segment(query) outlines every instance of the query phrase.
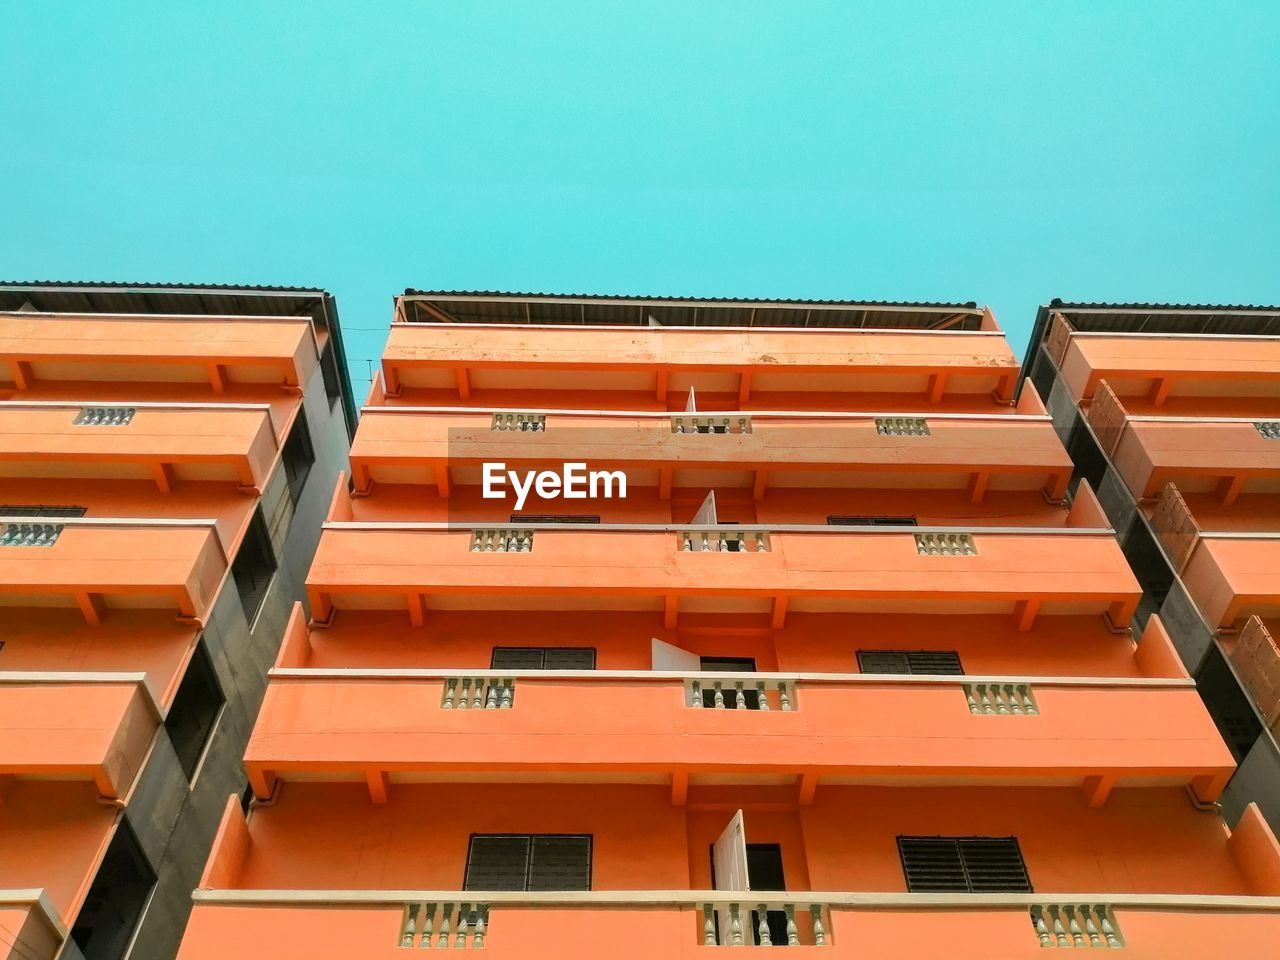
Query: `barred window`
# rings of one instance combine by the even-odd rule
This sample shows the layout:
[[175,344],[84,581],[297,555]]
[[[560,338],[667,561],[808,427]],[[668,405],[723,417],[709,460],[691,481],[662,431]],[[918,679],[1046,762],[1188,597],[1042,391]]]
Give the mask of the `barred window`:
[[958,653],[954,651],[908,650],[858,650],[857,655],[860,672],[871,674],[960,675],[964,673]]
[[473,834],[470,841],[464,884],[465,890],[504,891],[584,891],[590,889],[592,841],[591,835],[557,835]]
[[908,892],[966,892],[970,893],[1033,892],[1017,838],[898,836],[897,843]]

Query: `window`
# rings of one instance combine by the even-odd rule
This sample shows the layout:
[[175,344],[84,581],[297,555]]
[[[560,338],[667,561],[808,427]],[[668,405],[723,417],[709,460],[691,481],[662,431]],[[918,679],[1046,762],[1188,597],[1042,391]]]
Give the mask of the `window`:
[[278,564],[259,507],[255,512],[232,565],[232,572],[246,617],[251,627],[264,600],[270,583]]
[[464,884],[464,890],[503,891],[590,891],[592,840],[591,835],[551,835],[473,834],[470,841]]
[[320,357],[320,364],[324,386],[331,411],[341,395],[339,374],[332,335],[326,342]]
[[898,836],[897,843],[908,892],[957,892],[980,893],[1014,892],[1029,893],[1033,891],[1016,837],[996,838],[974,837],[920,837]]
[[296,505],[307,477],[315,461],[314,449],[304,410],[300,407],[282,451],[282,458],[291,498]]
[[199,639],[170,708],[165,724],[175,751],[189,781],[193,778],[205,745],[213,731],[220,710],[225,699],[206,649],[204,639]]
[[0,505],[0,517],[42,517],[75,518],[84,517],[87,511],[85,507],[79,506],[22,505]]
[[155,874],[143,854],[126,820],[121,820],[72,930],[71,938],[86,960],[120,960],[124,954],[156,880]]
[[596,648],[577,648],[495,647],[492,654],[491,669],[498,670],[594,670],[596,662]]
[[567,524],[597,524],[601,522],[600,516],[594,515],[530,515],[512,514],[509,521],[513,523],[546,524],[562,523]]
[[1197,676],[1197,690],[1207,710],[1238,763],[1242,763],[1262,734],[1263,726],[1248,697],[1241,687],[1217,644],[1212,644]]
[[827,521],[829,525],[856,526],[914,526],[918,525],[917,519],[914,515],[910,516],[838,515],[829,515]]
[[963,670],[957,651],[901,650],[858,650],[857,655],[860,672],[872,674],[963,675]]

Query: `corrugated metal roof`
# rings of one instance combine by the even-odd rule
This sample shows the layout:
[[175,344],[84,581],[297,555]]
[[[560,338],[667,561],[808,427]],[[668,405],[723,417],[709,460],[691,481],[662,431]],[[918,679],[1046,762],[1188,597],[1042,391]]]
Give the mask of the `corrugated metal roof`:
[[407,287],[404,296],[436,297],[487,298],[505,298],[518,300],[539,299],[608,302],[620,301],[664,303],[732,304],[741,303],[782,305],[806,305],[937,308],[979,310],[976,301],[960,302],[818,299],[758,298],[738,297],[691,297],[671,296],[530,292],[487,290],[424,290]]
[[707,298],[528,293],[493,291],[425,291],[409,288],[405,294],[406,318],[412,320],[515,324],[659,326],[881,328],[978,330],[982,325],[982,311],[973,300],[965,303]]
[[1055,298],[1048,305],[1058,311],[1082,310],[1169,312],[1178,311],[1207,312],[1280,312],[1280,306],[1254,305],[1190,304],[1120,303],[1090,302],[1070,302]]
[[0,311],[20,310],[29,304],[38,311],[52,313],[108,313],[182,316],[197,315],[268,316],[309,317],[316,326],[329,332],[348,434],[355,435],[356,413],[335,299],[322,288],[261,285],[120,282],[116,281],[0,281]]

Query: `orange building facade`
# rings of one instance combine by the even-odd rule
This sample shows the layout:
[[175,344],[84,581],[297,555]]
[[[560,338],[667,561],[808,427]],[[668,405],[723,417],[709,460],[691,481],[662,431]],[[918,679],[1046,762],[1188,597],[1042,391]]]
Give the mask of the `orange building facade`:
[[[973,304],[877,304],[656,300],[407,291],[404,295],[306,582],[306,603],[295,606],[244,759],[255,800],[228,801],[178,957],[209,960],[235,952],[283,958],[397,960],[426,949],[481,950],[494,957],[702,957],[719,948],[784,947],[849,958],[1038,956],[1043,948],[1125,949],[1131,957],[1271,957],[1280,936],[1280,846],[1254,806],[1227,829],[1216,802],[1236,767],[1158,615],[1134,629],[1142,591],[1088,482],[1072,484],[1074,466],[1033,386],[1018,391],[1019,367],[991,312]],[[490,464],[518,474],[566,475],[566,463],[626,477],[627,495],[564,498],[550,480],[522,502],[485,494]]]
[[1048,402],[1053,418],[1076,463],[1076,475],[1094,484],[1144,590],[1138,620],[1158,612],[1240,768],[1223,793],[1224,815],[1231,824],[1254,802],[1275,829],[1280,829],[1280,655],[1280,478],[1280,308],[1264,307],[1068,304],[1057,301],[1041,308],[1026,361],[1027,372]]
[[292,605],[299,597],[335,480],[346,465],[353,414],[332,298],[319,290],[70,284],[0,284],[0,956],[9,960],[152,960],[174,954],[228,794],[247,787],[241,760]]

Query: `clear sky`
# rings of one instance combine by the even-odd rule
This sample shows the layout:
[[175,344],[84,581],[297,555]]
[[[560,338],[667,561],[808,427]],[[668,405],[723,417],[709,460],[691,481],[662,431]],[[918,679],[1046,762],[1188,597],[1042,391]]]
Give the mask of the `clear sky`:
[[992,305],[1021,352],[1038,303],[1053,299],[1280,303],[1280,2],[835,2],[708,0],[586,3],[389,2],[78,2],[1,0],[0,278],[320,285],[336,293],[361,397],[390,318],[392,295],[407,286],[633,294],[978,301]]

